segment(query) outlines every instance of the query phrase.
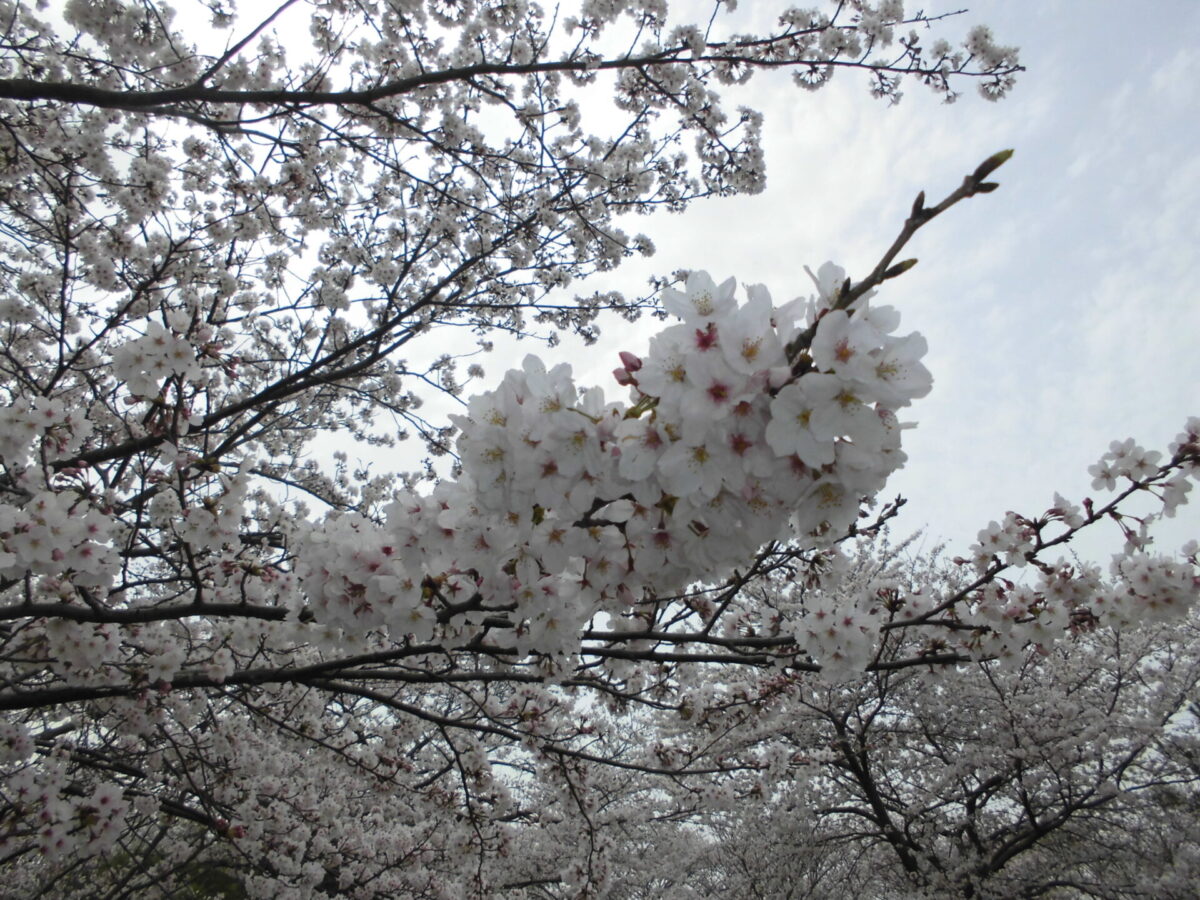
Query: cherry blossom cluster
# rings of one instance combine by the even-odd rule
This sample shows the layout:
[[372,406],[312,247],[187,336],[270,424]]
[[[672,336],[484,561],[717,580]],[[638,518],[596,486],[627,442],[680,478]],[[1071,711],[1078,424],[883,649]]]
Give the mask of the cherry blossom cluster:
[[[804,576],[773,598],[770,608],[774,630],[794,638],[796,652],[821,666],[821,678],[837,682],[857,677],[879,654],[889,627],[953,624],[953,629],[931,641],[926,652],[955,654],[1019,665],[1031,651],[1042,653],[1065,636],[1097,628],[1120,629],[1181,618],[1200,601],[1200,545],[1191,540],[1176,556],[1147,552],[1153,523],[1185,503],[1193,480],[1200,476],[1200,418],[1192,417],[1169,448],[1169,460],[1128,440],[1113,443],[1101,462],[1091,468],[1095,488],[1115,488],[1121,478],[1129,492],[1158,497],[1162,510],[1135,517],[1118,512],[1119,500],[1101,509],[1089,498],[1080,507],[1058,494],[1042,517],[1032,518],[1011,512],[981,530],[968,558],[955,558],[978,579],[960,594],[908,589],[887,576],[864,581],[848,569],[848,559],[836,546],[810,558]],[[1106,575],[1101,567],[1059,558],[1052,563],[1039,558],[1049,547],[1062,543],[1080,529],[1108,520],[1118,523],[1126,537],[1126,547],[1112,559]],[[734,636],[764,620],[762,612],[749,609],[726,619],[726,632]],[[1009,567],[1028,576],[1014,580],[1000,576]]]
[[112,360],[114,374],[125,383],[133,396],[151,398],[158,396],[164,379],[177,375],[186,381],[197,379],[201,372],[195,348],[188,340],[157,322],[149,322],[144,335],[128,342],[114,350]]
[[[1200,418],[1191,417],[1169,448],[1170,460],[1164,461],[1161,452],[1146,450],[1131,439],[1113,442],[1100,461],[1089,468],[1095,490],[1115,490],[1122,481],[1132,490],[1158,497],[1162,510],[1137,517],[1135,530],[1115,508],[1097,511],[1094,501],[1086,500],[1083,509],[1057,494],[1049,511],[1037,521],[1009,511],[1001,524],[994,521],[981,531],[970,562],[987,581],[973,597],[970,610],[985,625],[960,645],[974,654],[1018,662],[1027,646],[1045,647],[1065,633],[1101,626],[1119,628],[1180,618],[1200,600],[1200,547],[1191,540],[1177,556],[1149,553],[1151,525],[1162,516],[1171,516],[1186,502],[1192,481],[1200,477]],[[1037,555],[1047,543],[1060,541],[1086,525],[1107,518],[1118,523],[1126,537],[1124,552],[1113,556],[1106,580],[1099,567],[1060,559],[1053,564],[1040,561]],[[1018,583],[986,576],[997,566],[1021,568],[1032,565],[1038,570],[1034,583]],[[1059,522],[1067,530],[1057,540],[1043,533],[1050,522]],[[905,614],[915,619],[923,610],[918,600]]]
[[[38,848],[43,856],[56,862],[72,855],[87,857],[110,850],[122,834],[129,805],[120,786],[107,782],[98,783],[87,793],[82,795],[73,787],[66,759],[66,747],[37,756],[37,765],[31,765],[35,742],[22,724],[0,723],[0,795],[9,810],[20,815],[8,817],[10,824],[21,825],[23,820],[36,822]],[[0,855],[25,838],[0,824]]]
[[983,626],[958,643],[961,648],[979,658],[994,659],[1014,665],[1019,664],[1030,647],[1043,651],[1068,633],[1099,627],[1126,628],[1150,622],[1178,619],[1194,606],[1200,587],[1200,574],[1194,556],[1182,558],[1142,553],[1114,557],[1107,580],[1099,567],[1062,561],[1039,568],[1037,579],[1028,585],[995,580],[973,596],[970,619]]
[[820,678],[829,681],[838,681],[861,676],[878,652],[880,638],[877,608],[871,608],[868,602],[876,596],[874,590],[868,590],[849,602],[835,593],[827,594],[810,606],[794,625],[794,632],[798,647],[810,658],[821,665]]
[[[1124,629],[1183,618],[1200,598],[1200,552],[1193,541],[1177,556],[1133,552],[1113,556],[1106,579],[1101,567],[1059,559],[1054,564],[1038,563],[1034,580],[1023,584],[1000,578],[991,579],[969,595],[968,602],[951,613],[958,627],[953,640],[937,639],[941,648],[1011,666],[1020,665],[1030,651],[1044,653],[1065,636],[1099,628]],[[857,677],[878,655],[883,635],[880,626],[889,621],[902,625],[941,620],[945,596],[933,591],[898,590],[884,579],[857,590],[838,589],[837,577],[829,579],[829,587],[789,618],[800,651],[822,666],[822,679],[836,681]],[[1006,561],[1033,551],[1026,529],[1006,530],[994,522],[980,537],[1008,536],[999,552]]]
[[63,400],[40,397],[32,400],[22,397],[15,400],[10,406],[0,409],[0,462],[11,471],[26,464],[31,450],[40,442],[45,442],[48,450],[56,458],[77,450],[92,429],[83,409],[71,406]]
[[20,506],[0,502],[0,579],[19,579],[29,573],[35,576],[45,576],[39,587],[50,597],[60,590],[66,598],[74,596],[77,585],[86,589],[105,589],[119,568],[119,560],[111,545],[113,526],[111,519],[67,492],[42,491]]
[[116,627],[109,624],[98,624],[54,618],[46,620],[43,629],[44,640],[43,654],[50,667],[69,682],[85,680],[86,675],[101,669],[116,657],[119,647]]
[[[150,511],[156,522],[171,530],[195,551],[207,550],[217,552],[230,545],[237,546],[244,510],[244,503],[249,487],[249,478],[244,473],[245,464],[236,476],[221,475],[216,479],[220,490],[205,497],[202,503],[185,508],[174,491],[167,489],[157,491],[151,504]],[[189,454],[179,454],[174,464],[181,469],[189,464]]]
[[1097,490],[1113,490],[1120,478],[1139,480],[1147,478],[1157,470],[1162,454],[1157,451],[1147,451],[1131,438],[1122,441],[1113,441],[1108,452],[1104,454],[1099,462],[1089,467],[1089,474],[1093,475],[1093,488]]
[[383,529],[354,516],[332,519],[314,533],[299,563],[319,619],[355,631],[380,627],[426,639],[460,613],[468,627],[509,612],[523,648],[569,650],[580,625],[597,611],[621,615],[647,591],[661,595],[697,579],[720,579],[767,541],[789,534],[811,547],[836,541],[856,518],[861,498],[872,496],[904,461],[896,412],[930,390],[932,380],[920,360],[927,346],[919,335],[896,336],[896,311],[859,300],[848,310],[832,308],[845,273],[828,263],[815,278],[821,295],[776,308],[762,286],[750,286],[746,303],[737,304],[733,279],[718,285],[702,271],[689,275],[685,291],[664,291],[664,310],[681,320],[653,337],[644,359],[625,352],[615,378],[630,389],[630,403],[608,402],[600,388],[579,390],[566,363],[549,370],[532,355],[493,392],[470,398],[467,415],[457,417],[462,475],[425,497],[410,495],[393,504]]

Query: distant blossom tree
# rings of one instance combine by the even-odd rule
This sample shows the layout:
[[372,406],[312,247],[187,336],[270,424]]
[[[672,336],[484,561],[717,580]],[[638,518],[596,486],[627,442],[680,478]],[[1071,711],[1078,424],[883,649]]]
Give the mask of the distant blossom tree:
[[[519,0],[289,0],[247,16],[223,0],[205,0],[203,19],[150,0],[71,0],[59,7],[0,0],[0,309],[0,766],[0,861],[7,891],[30,896],[596,897],[615,887],[612,860],[629,850],[600,825],[606,795],[643,837],[655,823],[612,779],[659,777],[719,798],[726,775],[779,772],[771,754],[708,761],[691,739],[622,742],[632,709],[689,711],[698,673],[719,667],[729,682],[770,672],[830,678],[990,659],[1012,667],[1075,632],[1181,616],[1196,596],[1195,545],[1176,558],[1144,552],[1153,517],[1175,512],[1200,469],[1200,419],[1192,419],[1167,455],[1115,443],[1093,474],[1116,498],[993,523],[973,550],[972,578],[943,593],[842,587],[845,539],[876,534],[900,503],[865,512],[903,460],[901,411],[931,389],[921,336],[900,333],[897,312],[871,302],[876,288],[913,265],[898,256],[915,231],[962,200],[992,191],[1007,150],[984,161],[937,205],[918,197],[895,242],[859,281],[829,263],[812,273],[812,294],[777,306],[763,289],[685,272],[640,297],[609,292],[570,296],[569,285],[654,245],[623,230],[632,216],[764,186],[757,112],[725,112],[719,90],[773,67],[816,89],[841,68],[860,70],[876,96],[896,99],[903,78],[952,97],[966,82],[999,99],[1019,70],[1016,53],[976,27],[959,47],[927,35],[939,22],[888,0],[784,12],[771,33],[722,36],[720,2],[707,26],[672,26],[662,0],[587,0],[572,16]],[[594,336],[601,313],[671,317],[643,358],[623,353],[613,400],[531,355],[488,393],[457,400],[484,372],[470,359],[494,333]],[[1081,529],[1112,518],[1127,528],[1128,548],[1109,574],[1045,556]],[[415,435],[428,457],[417,472],[352,470],[343,448],[323,467],[321,438],[335,434],[384,451]],[[622,114],[607,130],[584,130],[585,107],[602,87]],[[1133,494],[1159,498],[1163,509],[1130,528],[1120,506]],[[436,395],[462,404],[449,423],[427,420],[421,404]],[[480,346],[459,352],[448,334],[476,335]],[[1015,566],[1036,571],[1024,584],[1005,579]]]
[[[1194,614],[1181,620],[1137,629],[1080,631],[1074,639],[1029,655],[1016,666],[987,660],[950,671],[933,667],[885,667],[839,679],[755,670],[734,681],[701,670],[678,709],[664,709],[641,727],[678,749],[692,747],[691,766],[725,764],[723,775],[690,783],[641,778],[619,791],[619,775],[599,790],[614,813],[601,819],[629,876],[614,878],[612,896],[630,900],[649,897],[942,898],[1188,898],[1200,877],[1200,705],[1200,636]],[[842,586],[945,592],[963,581],[964,573],[875,540],[860,545]],[[644,833],[626,825],[623,805],[655,789],[652,851],[643,855]],[[886,641],[876,662],[903,658],[912,652],[901,634]],[[734,769],[733,761],[766,760],[767,766]],[[759,587],[770,593],[787,583],[780,578]]]

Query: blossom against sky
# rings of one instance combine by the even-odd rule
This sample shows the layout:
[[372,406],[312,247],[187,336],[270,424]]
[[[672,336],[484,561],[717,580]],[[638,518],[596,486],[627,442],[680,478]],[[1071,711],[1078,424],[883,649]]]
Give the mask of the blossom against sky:
[[[1063,2],[1018,4],[971,1],[969,12],[943,24],[942,33],[954,39],[980,23],[990,25],[999,43],[1017,45],[1026,68],[1010,96],[995,105],[967,93],[951,107],[914,82],[894,108],[870,99],[864,80],[844,71],[819,92],[799,91],[786,76],[757,75],[731,100],[763,110],[768,185],[761,195],[695,203],[682,217],[657,216],[636,222],[658,245],[654,258],[627,262],[595,287],[637,290],[649,274],[704,267],[714,278],[766,283],[776,303],[813,290],[802,266],[833,259],[861,278],[895,236],[918,190],[939,199],[990,153],[1009,146],[1017,152],[997,175],[1002,189],[962,204],[922,231],[905,251],[921,264],[885,287],[880,301],[902,309],[906,324],[927,336],[934,390],[909,411],[920,426],[906,437],[907,467],[892,477],[884,496],[901,492],[911,500],[897,526],[901,533],[920,528],[963,552],[979,530],[1011,509],[1034,515],[1050,506],[1055,489],[1077,502],[1094,492],[1087,471],[1113,440],[1133,437],[1149,448],[1163,449],[1200,408],[1200,311],[1193,271],[1200,239],[1200,125],[1200,96],[1193,88],[1200,65],[1200,6],[1183,0],[1154,4],[1152,17],[1133,17],[1127,5],[1100,0],[1087,6]],[[614,322],[601,346],[574,357],[581,382],[607,384],[617,349],[642,350],[644,342]],[[1160,530],[1159,550],[1170,553],[1200,532],[1200,514],[1187,506]],[[1122,543],[1113,525],[1074,549],[1102,561]],[[769,18],[770,3],[740,5],[741,20]],[[931,14],[961,7],[941,2],[922,5]],[[696,3],[695,20],[706,19],[707,4]]]

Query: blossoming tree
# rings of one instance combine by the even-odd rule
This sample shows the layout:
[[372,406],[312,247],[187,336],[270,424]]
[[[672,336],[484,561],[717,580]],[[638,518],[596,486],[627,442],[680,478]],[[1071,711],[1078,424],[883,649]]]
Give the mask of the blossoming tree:
[[[72,0],[55,11],[4,1],[0,72],[3,345],[0,351],[0,695],[4,776],[0,856],[14,891],[59,897],[195,891],[229,895],[468,896],[600,893],[608,877],[608,844],[589,818],[600,771],[715,778],[728,768],[771,771],[763,758],[694,766],[695,754],[659,741],[610,753],[622,726],[597,704],[684,706],[687,674],[701,664],[828,674],[996,658],[1011,661],[1076,629],[1180,612],[1195,595],[1192,561],[1145,555],[1138,530],[1111,578],[1047,557],[1079,529],[1116,515],[1128,495],[1153,493],[1173,512],[1196,473],[1200,422],[1192,420],[1167,456],[1116,444],[1095,475],[1120,491],[1108,505],[1057,503],[1045,516],[1010,516],[980,536],[972,580],[945,594],[838,590],[842,539],[873,531],[897,505],[864,524],[860,510],[903,462],[901,414],[931,387],[919,334],[900,334],[898,313],[873,301],[874,290],[912,265],[898,257],[913,232],[960,201],[995,189],[996,154],[935,205],[921,197],[875,269],[856,280],[827,263],[800,299],[784,304],[696,271],[646,297],[568,294],[570,284],[653,245],[624,231],[629,216],[763,186],[756,112],[725,113],[719,89],[781,66],[811,89],[842,68],[859,70],[885,99],[908,77],[949,95],[972,79],[996,99],[1017,73],[1016,53],[975,28],[959,49],[914,29],[937,24],[891,0],[784,13],[770,34],[722,36],[716,26],[671,26],[664,2],[588,2],[563,22],[528,2],[284,2],[265,15],[212,0],[202,21],[160,3]],[[455,333],[571,331],[590,339],[602,312],[634,318],[646,309],[672,316],[642,359],[626,353],[609,389],[576,387],[567,367],[529,358],[445,425],[424,417],[422,401],[463,391]],[[513,849],[539,828],[537,797],[574,803],[577,852],[548,872],[514,864]],[[426,472],[349,472],[339,450],[325,468],[313,457],[332,433],[387,450],[414,434],[428,455]],[[606,130],[584,130],[587,98],[610,89],[623,116]],[[891,633],[908,633],[908,657],[884,654]],[[783,572],[793,587],[767,595],[754,585]],[[1037,569],[1028,585],[1004,580],[1018,566]]]
[[[641,727],[677,749],[691,742],[692,765],[755,759],[766,763],[691,782],[614,776],[606,780],[598,827],[613,841],[612,897],[1008,897],[1056,896],[1185,898],[1194,894],[1200,860],[1200,840],[1195,813],[1200,794],[1197,622],[1194,614],[1181,620],[1124,630],[1096,629],[1007,665],[995,659],[948,671],[936,667],[885,669],[835,680],[779,671],[750,674],[733,681],[701,672],[690,684],[679,707],[654,713]],[[967,575],[945,561],[906,558],[905,549],[883,545],[860,547],[842,584],[890,581],[894,590],[955,590]],[[628,811],[638,803],[650,803],[655,816],[649,827]],[[905,655],[901,637],[884,649],[881,660]],[[549,801],[546,816],[562,815]]]

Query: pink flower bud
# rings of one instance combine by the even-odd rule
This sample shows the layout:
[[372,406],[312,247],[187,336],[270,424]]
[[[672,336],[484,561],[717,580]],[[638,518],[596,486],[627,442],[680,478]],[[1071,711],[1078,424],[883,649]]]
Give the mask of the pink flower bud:
[[623,368],[618,368],[613,370],[613,375],[618,384],[625,386],[636,384],[636,381],[627,369]]
[[635,372],[639,370],[643,364],[641,359],[637,356],[627,351],[621,351],[619,355],[624,367],[630,372]]

